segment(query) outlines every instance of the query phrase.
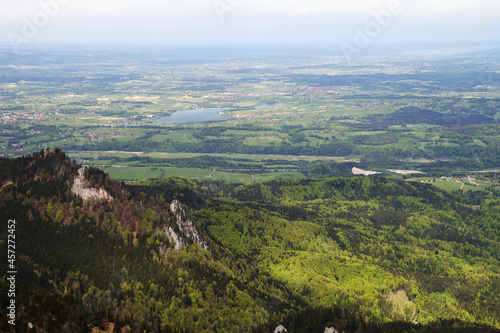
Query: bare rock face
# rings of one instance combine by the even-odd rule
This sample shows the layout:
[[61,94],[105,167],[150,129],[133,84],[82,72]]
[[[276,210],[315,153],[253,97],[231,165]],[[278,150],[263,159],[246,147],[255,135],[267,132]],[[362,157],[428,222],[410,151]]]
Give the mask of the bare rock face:
[[183,241],[172,228],[173,227],[165,227],[165,229],[164,229],[170,239],[173,240],[174,244],[174,248],[176,251],[180,251],[184,246],[185,245]]
[[324,333],[338,333],[338,332],[335,328],[331,328],[325,327],[325,329]]
[[73,184],[72,189],[71,189],[74,194],[78,195],[85,201],[86,201],[92,198],[95,199],[100,199],[113,200],[113,198],[106,190],[102,189],[91,188],[85,179],[84,174],[85,169],[83,167],[78,170],[78,174],[75,178]]
[[[186,217],[185,211],[182,207],[181,203],[176,200],[174,200],[169,207],[171,212],[180,231],[190,238],[205,249],[208,250],[208,246],[202,239],[199,233],[196,228],[193,224],[191,220]],[[179,251],[184,245],[181,238],[177,235],[170,226],[166,231],[171,239],[172,237],[175,243],[174,248]]]
[[286,333],[287,331],[287,330],[283,325],[279,325],[274,331],[274,333]]

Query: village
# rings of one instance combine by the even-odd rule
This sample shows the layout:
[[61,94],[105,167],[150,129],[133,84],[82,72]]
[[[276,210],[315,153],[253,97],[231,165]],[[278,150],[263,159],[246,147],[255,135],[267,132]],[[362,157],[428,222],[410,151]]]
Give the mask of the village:
[[30,125],[43,124],[48,122],[49,120],[48,114],[41,112],[33,110],[28,111],[26,110],[12,110],[4,111],[6,110],[0,112],[0,122],[5,125]]
[[442,176],[441,179],[452,182],[460,183],[464,185],[467,184],[479,187],[480,186],[484,186],[493,185],[500,186],[500,184],[499,179],[491,179],[487,177],[481,173],[478,173],[478,175],[472,174],[462,177],[448,177]]

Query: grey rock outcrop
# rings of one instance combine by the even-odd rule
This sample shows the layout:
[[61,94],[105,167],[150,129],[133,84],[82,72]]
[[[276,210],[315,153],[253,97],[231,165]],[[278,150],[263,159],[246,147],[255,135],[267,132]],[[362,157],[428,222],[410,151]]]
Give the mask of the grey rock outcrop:
[[100,199],[113,200],[113,198],[107,191],[102,188],[98,189],[90,187],[84,176],[85,167],[84,169],[83,167],[78,170],[78,175],[74,179],[72,189],[71,189],[74,194],[79,195],[85,202],[92,198],[95,199]]
[[168,236],[173,242],[174,244],[174,248],[176,251],[180,251],[184,246],[185,245],[181,237],[174,231],[172,227],[165,227],[164,229]]
[[338,333],[338,332],[335,328],[331,328],[325,327],[324,333]]
[[274,331],[274,333],[286,333],[287,331],[287,330],[283,325],[279,325],[279,327],[278,325]]
[[[180,231],[190,238],[196,243],[208,251],[208,247],[201,237],[198,231],[192,222],[188,217],[187,219],[186,213],[179,201],[175,200],[171,203],[169,208]],[[174,249],[179,250],[185,245],[181,237],[175,233],[172,227],[166,227],[165,230],[169,236],[174,242]]]

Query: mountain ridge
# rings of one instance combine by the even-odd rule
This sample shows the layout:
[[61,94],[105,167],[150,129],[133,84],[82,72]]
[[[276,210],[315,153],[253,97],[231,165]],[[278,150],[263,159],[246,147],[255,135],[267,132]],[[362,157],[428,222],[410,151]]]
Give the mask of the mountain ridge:
[[[18,222],[19,303],[25,310],[18,310],[18,318],[27,331],[87,331],[112,329],[117,332],[233,331],[271,332],[280,324],[292,332],[312,332],[331,327],[339,331],[396,332],[415,330],[426,332],[453,331],[498,332],[499,277],[498,229],[500,206],[498,198],[484,196],[480,212],[455,196],[426,184],[411,184],[380,177],[360,177],[272,181],[264,184],[242,185],[175,178],[138,182],[131,186],[113,180],[99,169],[88,168],[84,171],[61,151],[56,148],[14,160],[0,159],[0,212]],[[87,186],[110,194],[85,200],[70,190],[79,176]],[[11,331],[4,318],[0,322],[1,330]]]

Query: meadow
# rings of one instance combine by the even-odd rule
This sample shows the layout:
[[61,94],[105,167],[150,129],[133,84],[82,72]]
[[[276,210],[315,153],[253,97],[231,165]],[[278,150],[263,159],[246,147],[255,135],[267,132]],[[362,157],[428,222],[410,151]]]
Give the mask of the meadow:
[[[9,157],[21,156],[47,147],[59,147],[83,164],[101,167],[118,179],[127,180],[172,176],[203,178],[211,174],[213,178],[245,183],[284,177],[322,177],[346,175],[348,162],[362,169],[378,171],[388,175],[387,169],[418,169],[433,177],[460,175],[475,170],[499,169],[500,125],[500,82],[498,49],[482,51],[481,57],[491,64],[485,68],[474,54],[459,54],[450,59],[446,56],[425,57],[408,55],[408,61],[395,60],[389,53],[367,58],[356,66],[344,63],[342,59],[329,57],[325,51],[313,49],[291,56],[261,49],[254,54],[236,53],[230,60],[216,52],[211,59],[198,60],[181,50],[154,73],[146,70],[147,64],[164,60],[161,53],[140,49],[113,53],[119,64],[107,55],[102,56],[102,62],[76,69],[59,54],[48,52],[43,59],[29,53],[23,60],[25,64],[34,66],[29,75],[15,67],[1,66],[0,133],[0,154]],[[230,119],[219,121],[160,124],[155,121],[174,112],[200,108],[226,108],[223,114]],[[435,184],[449,190],[459,190],[462,184],[439,181]],[[465,184],[463,190],[483,190],[487,187]],[[15,65],[17,60],[6,55],[1,62]],[[467,68],[462,73],[454,73],[456,67]],[[483,77],[489,77],[488,86],[484,86]]]

